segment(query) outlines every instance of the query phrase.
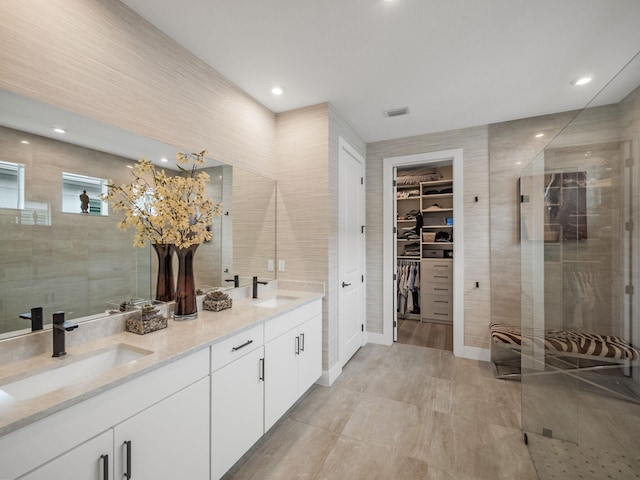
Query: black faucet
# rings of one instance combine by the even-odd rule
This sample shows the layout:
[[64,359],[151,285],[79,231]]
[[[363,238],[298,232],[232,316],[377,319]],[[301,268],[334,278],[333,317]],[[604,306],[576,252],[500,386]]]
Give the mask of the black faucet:
[[66,355],[65,342],[65,332],[74,330],[79,327],[77,324],[64,320],[64,311],[54,312],[53,315],[52,334],[53,338],[53,357],[60,357]]
[[252,283],[253,289],[252,298],[257,300],[258,296],[258,284],[266,285],[269,283],[262,281],[258,281],[258,277],[254,275]]
[[23,313],[18,316],[23,319],[27,319],[31,321],[31,331],[38,331],[43,329],[43,307],[33,307],[30,313]]
[[238,288],[239,286],[239,275],[234,275],[233,279],[227,279],[224,281],[229,282],[234,282],[234,288]]

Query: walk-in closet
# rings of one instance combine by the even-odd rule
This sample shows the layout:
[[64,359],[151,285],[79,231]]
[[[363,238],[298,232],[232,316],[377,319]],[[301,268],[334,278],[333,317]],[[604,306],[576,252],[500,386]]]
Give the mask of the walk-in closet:
[[396,281],[396,292],[397,342],[449,350],[453,350],[453,268],[454,246],[453,197],[452,164],[435,166],[428,165],[405,167],[396,169],[395,189]]

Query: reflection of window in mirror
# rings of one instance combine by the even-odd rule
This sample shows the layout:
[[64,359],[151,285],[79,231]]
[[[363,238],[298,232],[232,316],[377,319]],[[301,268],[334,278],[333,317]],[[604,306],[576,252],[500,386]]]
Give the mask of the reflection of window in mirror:
[[24,165],[15,163],[0,161],[0,208],[20,209],[24,209]]
[[107,180],[93,177],[63,172],[62,177],[62,211],[66,213],[77,213],[108,216],[108,204],[101,199],[101,195],[107,192]]
[[25,201],[24,209],[21,212],[21,225],[42,225],[51,226],[51,213],[50,204],[43,202],[37,202]]

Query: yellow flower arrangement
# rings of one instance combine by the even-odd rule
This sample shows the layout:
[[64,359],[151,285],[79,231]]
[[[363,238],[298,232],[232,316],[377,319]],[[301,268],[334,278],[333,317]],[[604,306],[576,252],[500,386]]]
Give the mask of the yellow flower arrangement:
[[[202,171],[196,174],[197,168],[205,164],[206,149],[198,153],[189,153],[177,152],[176,158],[181,175],[168,176],[163,169],[159,170],[148,159],[139,159],[132,169],[134,180],[130,183],[117,186],[110,182],[107,193],[103,195],[103,200],[112,201],[113,210],[125,212],[124,218],[118,225],[118,229],[125,230],[131,226],[135,228],[134,246],[143,247],[146,241],[159,244],[173,244],[178,248],[185,248],[211,239],[211,233],[207,227],[211,224],[212,218],[221,214],[222,204],[214,202],[206,196],[206,185],[210,178],[208,174]],[[191,163],[190,168],[184,166]]]

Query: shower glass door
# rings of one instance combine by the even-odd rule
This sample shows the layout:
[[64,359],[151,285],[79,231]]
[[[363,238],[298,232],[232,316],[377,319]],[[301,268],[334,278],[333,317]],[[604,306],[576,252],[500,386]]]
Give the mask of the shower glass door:
[[[640,228],[638,178],[640,125],[640,74],[633,90],[617,103],[587,108],[579,113],[524,170],[520,183],[520,222],[522,302],[521,318],[522,426],[539,478],[637,479],[640,474],[640,311],[638,307],[638,232]],[[633,72],[640,73],[637,64]]]

